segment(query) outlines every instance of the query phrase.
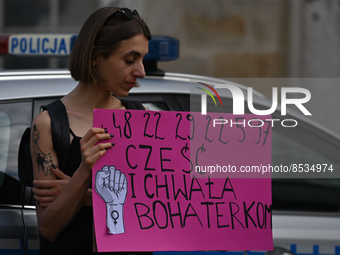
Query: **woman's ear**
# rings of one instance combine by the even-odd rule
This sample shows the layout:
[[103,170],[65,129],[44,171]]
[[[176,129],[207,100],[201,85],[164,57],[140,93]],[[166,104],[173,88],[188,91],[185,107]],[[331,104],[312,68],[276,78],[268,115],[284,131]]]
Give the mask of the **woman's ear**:
[[100,55],[95,56],[92,61],[93,66],[97,66],[98,64],[99,63],[100,63],[103,58],[102,54],[98,54]]
[[97,57],[95,57],[92,61],[92,65],[95,66],[97,66]]

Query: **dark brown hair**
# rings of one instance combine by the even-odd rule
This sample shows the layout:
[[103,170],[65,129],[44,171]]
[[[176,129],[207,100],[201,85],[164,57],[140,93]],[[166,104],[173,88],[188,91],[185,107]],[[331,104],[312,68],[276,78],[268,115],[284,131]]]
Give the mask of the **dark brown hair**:
[[121,8],[115,7],[103,7],[94,12],[85,22],[79,33],[78,37],[70,55],[69,64],[69,69],[73,78],[77,81],[94,83],[98,81],[103,81],[93,64],[93,60],[99,55],[102,54],[104,58],[108,58],[115,49],[118,48],[122,40],[125,40],[143,33],[148,40],[152,39],[149,29],[143,20],[139,16],[134,14],[132,19],[128,19],[123,13],[115,12]]

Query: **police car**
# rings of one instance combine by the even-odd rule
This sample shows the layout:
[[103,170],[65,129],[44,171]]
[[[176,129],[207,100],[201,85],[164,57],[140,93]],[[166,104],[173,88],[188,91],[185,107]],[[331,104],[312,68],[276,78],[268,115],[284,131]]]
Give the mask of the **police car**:
[[[40,112],[43,106],[68,93],[77,85],[67,70],[19,70],[11,71],[5,70],[0,72],[0,254],[39,254],[39,236],[34,202],[32,196],[31,187],[21,184],[18,175],[18,149],[21,137],[24,131],[30,124],[34,116]],[[272,216],[275,253],[291,253],[299,255],[340,255],[340,176],[332,175],[337,178],[273,178],[272,183],[273,212]],[[142,102],[149,110],[202,111],[202,91],[191,89],[193,83],[214,84],[231,84],[246,95],[248,91],[247,87],[221,79],[194,75],[163,72],[157,68],[157,61],[177,59],[179,50],[178,40],[167,37],[154,37],[150,43],[149,55],[145,59],[147,76],[140,81],[140,87],[132,89],[129,98]],[[272,164],[278,166],[296,164],[302,163],[314,168],[326,166],[330,174],[340,170],[340,137],[322,127],[311,122],[301,114],[288,111],[286,119],[295,120],[294,132],[284,127],[281,122],[272,129]],[[21,55],[68,55],[76,38],[75,35],[26,35],[0,35],[0,54]],[[224,108],[216,106],[208,96],[207,105],[208,111],[224,112],[233,108],[233,97],[229,90],[219,92]],[[257,109],[269,109],[272,103],[262,95],[254,91],[252,100]],[[273,119],[281,119],[280,107],[271,114]],[[264,254],[264,251],[246,251],[250,254]],[[242,255],[244,252],[228,252],[237,255]]]

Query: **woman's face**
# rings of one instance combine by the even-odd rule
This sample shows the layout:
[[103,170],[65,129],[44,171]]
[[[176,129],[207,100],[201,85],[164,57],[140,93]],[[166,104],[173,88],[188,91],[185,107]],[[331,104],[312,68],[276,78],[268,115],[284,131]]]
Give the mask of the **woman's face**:
[[100,55],[93,61],[100,75],[104,78],[105,82],[98,83],[102,88],[111,92],[117,96],[123,97],[127,96],[131,88],[133,88],[137,83],[136,78],[145,78],[145,72],[143,62],[142,64],[143,58],[148,52],[148,40],[142,33],[126,40],[123,40],[118,48],[106,59],[101,55]]

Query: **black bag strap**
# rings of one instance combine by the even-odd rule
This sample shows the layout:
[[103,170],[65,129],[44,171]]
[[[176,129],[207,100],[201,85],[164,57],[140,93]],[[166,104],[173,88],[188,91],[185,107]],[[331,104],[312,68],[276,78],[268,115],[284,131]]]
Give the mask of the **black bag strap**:
[[31,129],[29,126],[24,132],[21,139],[19,147],[18,158],[18,173],[19,179],[20,181],[23,185],[32,187],[33,185],[33,169],[31,156],[30,149],[30,141]]
[[45,110],[47,110],[50,116],[51,120],[52,138],[54,150],[55,150],[58,158],[59,164],[59,169],[65,170],[68,157],[70,142],[70,138],[69,123],[67,114],[66,109],[64,105],[61,100],[57,100],[44,107]]

